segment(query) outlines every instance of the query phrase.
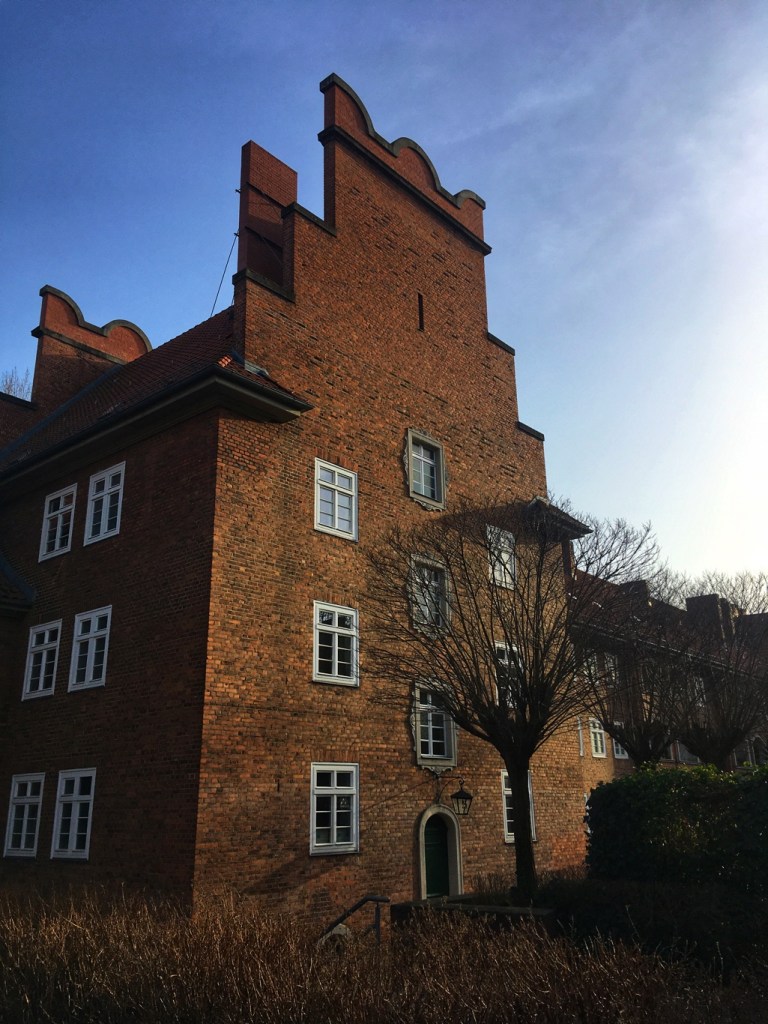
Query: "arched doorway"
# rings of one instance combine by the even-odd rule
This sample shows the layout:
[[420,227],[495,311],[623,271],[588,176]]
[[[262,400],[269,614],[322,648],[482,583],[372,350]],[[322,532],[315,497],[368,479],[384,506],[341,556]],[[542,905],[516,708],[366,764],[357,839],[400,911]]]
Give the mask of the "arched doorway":
[[450,879],[448,849],[448,827],[442,815],[434,815],[426,823],[424,833],[424,853],[426,888],[426,898],[445,896],[450,895]]
[[434,898],[443,896],[460,894],[463,890],[459,825],[453,811],[442,805],[433,805],[423,813],[419,828],[420,888],[422,898]]

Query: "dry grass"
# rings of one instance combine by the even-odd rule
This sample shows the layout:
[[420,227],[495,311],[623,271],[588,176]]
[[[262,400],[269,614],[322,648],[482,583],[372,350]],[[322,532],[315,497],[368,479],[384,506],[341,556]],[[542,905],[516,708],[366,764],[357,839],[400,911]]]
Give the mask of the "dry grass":
[[0,903],[0,1020],[9,1024],[76,1024],[80,1022],[162,1024],[307,1023],[442,1024],[460,1022],[547,1024],[636,1024],[672,1020],[677,1024],[754,1024],[765,1019],[762,1008],[768,1001],[760,972],[738,978],[726,989],[687,963],[671,965],[628,946],[598,940],[585,947],[523,927],[510,933],[491,933],[475,922],[427,918],[417,926],[396,932],[378,948],[369,938],[351,940],[342,953],[315,944],[306,929],[290,919],[264,916],[252,905],[234,900],[206,903],[189,916],[171,906],[133,898],[109,905],[91,896],[49,904],[8,899]]

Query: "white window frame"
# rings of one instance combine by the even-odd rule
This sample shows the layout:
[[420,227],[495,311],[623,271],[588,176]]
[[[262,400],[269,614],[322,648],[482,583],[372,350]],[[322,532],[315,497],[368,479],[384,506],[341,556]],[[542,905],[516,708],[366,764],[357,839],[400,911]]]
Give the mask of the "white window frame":
[[[112,606],[106,606],[76,615],[75,619],[68,688],[69,692],[105,686],[107,670]],[[82,681],[77,680],[81,651],[85,647],[85,677]],[[82,632],[85,623],[96,620],[97,628]],[[106,618],[106,625],[98,627],[99,618]],[[100,676],[93,675],[96,667],[100,666]],[[98,642],[104,640],[103,645]]]
[[611,652],[603,652],[605,686],[608,690],[613,689],[619,684],[619,665],[617,655]]
[[[313,656],[313,681],[356,687],[359,683],[359,672],[358,651],[359,641],[358,612],[355,608],[314,601]],[[348,638],[351,642],[351,674],[347,675],[339,672],[339,637]],[[332,639],[331,659],[333,671],[329,673],[321,671],[321,634],[331,635]],[[339,616],[351,617],[353,623],[350,628],[339,624]],[[334,617],[331,623],[321,621],[322,616],[330,614]]]
[[[41,773],[13,775],[11,782],[11,790],[4,849],[4,856],[34,858],[37,853],[45,774]],[[18,847],[12,846],[17,815],[17,811],[21,811],[22,843],[28,838],[30,813],[33,806],[35,810],[33,828],[33,842],[31,847],[22,846]],[[39,784],[39,790],[36,794],[20,793],[20,787]]]
[[[406,459],[409,494],[411,498],[430,509],[445,509],[445,494],[446,490],[444,450],[441,444],[425,433],[409,428],[407,432]],[[425,479],[424,468],[431,466],[434,480],[434,489],[426,484]]]
[[[613,755],[615,759],[624,760],[630,759],[627,751],[619,741],[614,737],[612,737]],[[615,722],[614,725],[620,728],[624,724],[620,722]]]
[[[337,855],[357,852],[359,848],[359,765],[355,763],[311,763],[310,830],[310,855]],[[318,823],[318,814],[329,815],[329,825],[324,827],[330,828],[330,842],[318,842],[318,832],[321,827]],[[349,839],[340,841],[336,838],[339,816],[347,813],[350,817],[348,826],[340,826],[349,828]],[[347,786],[338,784],[339,773],[351,773],[351,785]],[[319,777],[322,773],[331,773],[333,777],[330,785],[319,786]],[[330,798],[329,808],[320,809],[318,800]]]
[[[412,624],[417,628],[424,630],[439,630],[448,628],[450,611],[447,570],[443,564],[427,557],[413,556],[411,563],[411,576],[410,587]],[[424,572],[439,574],[439,593],[425,579]]]
[[[46,496],[44,506],[44,511],[39,552],[39,561],[47,560],[70,551],[74,529],[74,518],[76,499],[77,485],[75,484]],[[48,544],[52,538],[54,546],[48,551]],[[51,508],[52,503],[58,503],[57,508]],[[62,541],[62,536],[66,530],[66,539]],[[63,504],[67,498],[71,499],[68,504]]]
[[[89,768],[59,772],[54,823],[51,850],[51,859],[66,859],[87,860],[89,856],[96,777],[96,768]],[[65,809],[71,807],[69,814],[70,825],[75,825],[74,829],[70,827],[66,845],[59,845],[60,835],[65,814]],[[78,830],[76,826],[83,820],[83,809],[85,809],[85,830],[84,843],[78,847]],[[90,779],[89,791],[85,794],[78,791],[86,778]],[[67,784],[71,780],[75,784],[71,793],[66,792]]]
[[676,741],[676,759],[679,763],[687,765],[699,765],[702,763],[700,758],[689,750],[681,740]]
[[486,531],[486,537],[488,549],[491,577],[495,584],[506,589],[510,589],[514,587],[516,579],[516,557],[515,536],[509,531],[487,524]]
[[[413,727],[417,764],[445,767],[455,766],[457,762],[457,740],[455,723],[441,702],[439,691],[430,686],[428,682],[416,686],[414,696]],[[444,748],[442,753],[434,751],[441,742]]]
[[606,758],[607,754],[607,746],[605,736],[605,732],[599,720],[592,718],[589,721],[590,745],[593,758]]
[[[37,625],[30,628],[22,696],[22,700],[33,699],[52,695],[54,691],[58,664],[58,659],[61,637],[62,619]],[[45,677],[49,665],[51,666],[50,675],[52,684],[48,687],[40,687],[32,690],[33,675],[39,666],[40,670],[38,678],[42,681]],[[42,642],[35,644],[35,638],[40,635],[47,637]],[[50,632],[56,631],[55,639],[50,639]]]
[[[501,769],[502,813],[503,817],[504,837],[506,843],[514,844],[514,832],[510,830],[510,826],[513,822],[514,816],[512,805],[512,794],[507,769]],[[535,812],[532,781],[532,772],[528,770],[528,789],[530,809],[531,831],[532,840],[537,841]]]
[[[118,534],[120,530],[122,503],[125,478],[125,461],[91,476],[90,480],[85,529],[84,546]],[[111,528],[107,528],[114,494],[115,496],[115,525]],[[113,484],[109,479],[119,473],[119,483]],[[94,522],[95,515],[98,515],[98,521]],[[103,490],[98,488],[104,483]]]
[[[356,541],[358,537],[358,484],[357,473],[331,463],[315,458],[315,500],[314,525],[316,530]],[[339,503],[344,498],[349,499],[350,511],[349,529],[338,524],[345,521],[339,517]],[[331,505],[330,523],[321,521],[329,514],[323,510],[323,505]]]
[[585,753],[584,746],[584,742],[583,729],[581,717],[577,717],[576,723],[578,742],[579,756],[583,758]]
[[499,666],[504,667],[510,675],[517,663],[519,672],[518,655],[518,649],[510,646],[504,643],[495,643],[495,675],[494,682],[496,693],[496,703],[500,704],[499,675]]

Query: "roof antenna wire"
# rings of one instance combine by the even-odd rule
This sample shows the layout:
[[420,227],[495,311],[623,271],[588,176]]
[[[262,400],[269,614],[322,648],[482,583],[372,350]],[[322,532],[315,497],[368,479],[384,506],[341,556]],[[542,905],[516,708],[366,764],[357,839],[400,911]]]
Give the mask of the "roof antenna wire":
[[235,232],[233,240],[217,290],[211,310],[210,316],[213,316],[215,308],[226,273],[236,241],[239,236],[239,232]]

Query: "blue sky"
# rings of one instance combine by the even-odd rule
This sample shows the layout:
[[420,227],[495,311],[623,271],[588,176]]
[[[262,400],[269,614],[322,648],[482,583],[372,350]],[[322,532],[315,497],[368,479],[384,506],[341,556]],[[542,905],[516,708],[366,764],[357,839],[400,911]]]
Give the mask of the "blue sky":
[[[209,316],[236,225],[240,145],[250,137],[299,171],[299,201],[322,215],[321,79],[335,71],[357,91],[384,137],[410,136],[424,147],[450,191],[471,188],[486,199],[489,330],[516,347],[521,419],[544,432],[550,487],[585,512],[653,522],[672,567],[686,571],[768,569],[765,511],[768,501],[768,7],[762,0],[393,0],[389,2],[302,0],[0,0],[0,369],[33,364],[40,286],[48,283],[72,295],[89,321],[133,320],[156,345]],[[216,309],[231,300],[230,267]]]

